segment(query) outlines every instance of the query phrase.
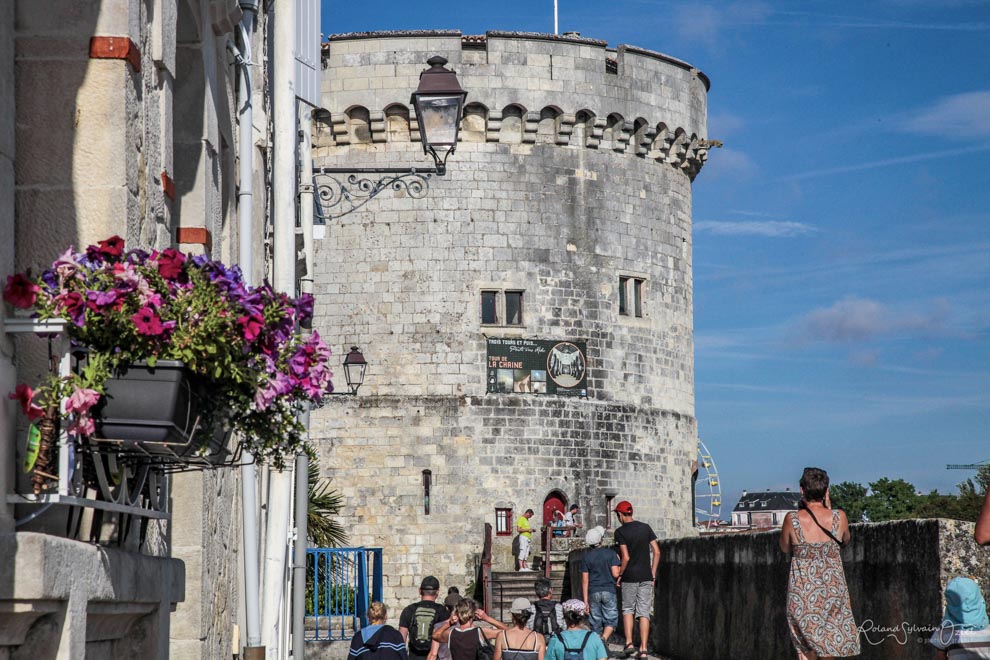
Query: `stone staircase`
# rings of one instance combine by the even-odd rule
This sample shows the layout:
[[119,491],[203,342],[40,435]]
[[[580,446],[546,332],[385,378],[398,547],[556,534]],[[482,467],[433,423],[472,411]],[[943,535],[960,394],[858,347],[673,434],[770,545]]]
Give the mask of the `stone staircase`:
[[[512,602],[515,598],[524,597],[534,602],[537,598],[534,588],[535,581],[544,576],[542,555],[531,558],[530,564],[536,569],[532,571],[492,571],[492,606],[490,615],[506,623],[511,619],[509,611]],[[567,559],[571,543],[565,545],[558,540],[554,546],[561,545],[566,547],[556,547],[550,552],[551,572],[549,576],[553,590],[553,598],[561,601],[563,593]]]

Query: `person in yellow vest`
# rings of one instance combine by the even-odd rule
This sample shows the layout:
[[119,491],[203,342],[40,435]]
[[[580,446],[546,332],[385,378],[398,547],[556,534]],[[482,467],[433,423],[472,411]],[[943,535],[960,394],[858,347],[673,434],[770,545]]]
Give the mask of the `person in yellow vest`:
[[519,534],[519,548],[518,557],[519,571],[533,571],[528,566],[528,561],[532,539],[532,528],[529,520],[534,514],[533,509],[527,509],[524,514],[517,519],[517,530]]

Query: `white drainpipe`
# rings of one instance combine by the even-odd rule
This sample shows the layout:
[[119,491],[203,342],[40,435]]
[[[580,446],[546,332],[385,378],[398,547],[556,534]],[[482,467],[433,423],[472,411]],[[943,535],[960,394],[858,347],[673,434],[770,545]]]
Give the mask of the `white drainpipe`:
[[[240,72],[238,87],[240,105],[238,142],[239,158],[238,224],[239,242],[239,261],[246,283],[253,284],[254,267],[253,252],[253,188],[254,166],[253,91],[251,71],[252,47],[251,41],[257,9],[257,0],[243,0],[240,4],[243,14],[240,26],[242,52],[239,66]],[[252,454],[245,451],[242,455],[241,477],[242,499],[242,546],[244,570],[245,612],[247,640],[246,657],[256,657],[261,643],[261,631],[259,605],[259,571],[257,513],[257,476]]]
[[[296,293],[295,207],[296,197],[296,103],[294,87],[294,50],[296,0],[280,0],[275,4],[274,19],[273,108],[274,130],[273,142],[274,154],[273,173],[274,195],[274,259],[273,278],[275,290],[292,295]],[[287,604],[289,525],[292,514],[292,470],[270,471],[268,510],[263,578],[262,640],[268,651],[268,658],[284,658],[288,651],[280,648],[288,633],[283,615]]]

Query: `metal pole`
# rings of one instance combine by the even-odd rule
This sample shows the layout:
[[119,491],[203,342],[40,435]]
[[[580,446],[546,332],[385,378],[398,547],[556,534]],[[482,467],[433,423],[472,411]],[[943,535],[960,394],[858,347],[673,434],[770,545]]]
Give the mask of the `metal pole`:
[[559,34],[558,25],[558,0],[554,0],[554,34],[557,35]]
[[[306,557],[308,542],[308,477],[309,457],[304,451],[296,456],[295,513],[296,528],[292,579],[292,658],[298,660],[305,657],[305,626]],[[312,152],[311,139],[312,111],[307,107],[302,109],[299,115],[300,155],[299,180],[299,202],[300,224],[302,228],[305,262],[305,271],[300,280],[301,293],[312,293],[314,283],[313,260],[313,234],[314,194],[312,178]],[[308,434],[310,424],[308,406],[299,418]]]
[[[274,260],[273,281],[275,290],[293,296],[296,292],[295,208],[296,202],[296,134],[297,126],[296,95],[294,89],[296,0],[280,0],[275,4],[274,19],[273,105],[272,112],[274,120],[273,205],[274,224],[273,255]],[[287,623],[282,615],[289,600],[288,588],[289,534],[293,486],[291,470],[270,470],[263,578],[262,642],[278,657],[280,642],[285,636]]]
[[[239,84],[239,98],[240,102],[238,146],[239,150],[239,184],[238,201],[239,261],[246,283],[250,284],[253,279],[253,185],[254,168],[253,129],[253,88],[250,67],[252,56],[251,40],[257,8],[257,0],[243,0],[240,4],[243,14],[241,25],[242,47]],[[244,650],[246,660],[264,656],[265,650],[260,646],[261,636],[259,603],[257,505],[257,484],[255,464],[251,452],[243,452],[243,462],[240,470],[242,498],[242,534],[247,644]]]
[[[307,538],[308,532],[307,524],[308,504],[308,477],[309,457],[304,451],[296,455],[296,497],[295,501],[296,535],[294,553],[293,576],[292,639],[292,656],[294,660],[299,660],[305,657],[305,632],[304,628],[305,606]],[[308,423],[308,410],[304,415],[304,422]]]

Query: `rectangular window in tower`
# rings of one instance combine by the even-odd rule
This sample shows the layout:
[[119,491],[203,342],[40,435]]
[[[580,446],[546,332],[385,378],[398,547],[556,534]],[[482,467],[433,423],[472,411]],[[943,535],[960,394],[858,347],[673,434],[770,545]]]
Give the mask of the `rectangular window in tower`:
[[498,291],[481,291],[481,304],[482,324],[498,324]]
[[490,289],[481,291],[481,325],[510,326],[524,326],[523,304],[524,290],[507,290]]
[[619,279],[619,286],[618,290],[619,296],[619,315],[628,315],[629,313],[627,301],[627,292],[629,280],[631,278],[620,276]]
[[634,300],[633,309],[634,315],[639,318],[643,317],[643,301],[645,280],[636,278],[633,278],[633,296]]
[[511,525],[512,517],[512,508],[495,508],[495,532],[496,536],[512,536],[513,533]]
[[522,317],[523,291],[506,291],[504,296],[505,300],[505,317],[507,325],[523,325]]

